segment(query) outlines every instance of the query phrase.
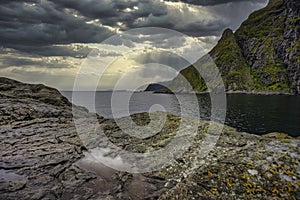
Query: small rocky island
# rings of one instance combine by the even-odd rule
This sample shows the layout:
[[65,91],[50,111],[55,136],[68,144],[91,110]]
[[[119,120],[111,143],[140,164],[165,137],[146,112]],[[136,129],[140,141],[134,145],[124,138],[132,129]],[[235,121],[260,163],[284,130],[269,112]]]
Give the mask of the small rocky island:
[[[42,85],[25,84],[17,81],[5,78],[0,78],[0,135],[1,139],[0,180],[0,199],[108,199],[233,199],[300,199],[300,140],[281,133],[272,133],[261,136],[238,132],[233,128],[225,126],[215,147],[202,159],[197,159],[197,154],[200,142],[208,125],[208,121],[197,120],[200,124],[195,139],[188,150],[172,164],[156,172],[136,174],[120,172],[90,160],[87,146],[83,145],[77,133],[73,118],[72,104],[56,90]],[[168,118],[161,132],[154,136],[139,140],[124,134],[114,120],[98,116],[99,123],[110,141],[128,151],[137,152],[146,152],[163,147],[174,137],[174,133],[178,127],[177,123],[180,117],[168,114]],[[146,124],[149,119],[147,112],[130,116],[140,125]],[[75,106],[75,111],[88,118],[91,114],[84,108]],[[160,113],[154,115],[159,119]]]

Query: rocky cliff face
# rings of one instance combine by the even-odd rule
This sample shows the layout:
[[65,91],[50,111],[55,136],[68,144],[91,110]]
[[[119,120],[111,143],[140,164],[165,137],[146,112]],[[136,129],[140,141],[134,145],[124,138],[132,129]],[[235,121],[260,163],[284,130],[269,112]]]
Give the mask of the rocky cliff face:
[[246,90],[250,89],[253,85],[253,81],[251,77],[251,73],[249,67],[248,69],[247,63],[243,55],[243,50],[239,46],[238,42],[234,34],[231,29],[226,29],[217,45],[210,53],[211,58],[213,59],[215,63],[219,68],[222,75],[224,81],[228,90]]
[[[221,72],[227,90],[240,91],[248,91],[252,90],[259,91],[278,91],[296,94],[300,94],[300,59],[299,50],[300,44],[299,37],[300,11],[300,3],[296,0],[271,0],[266,7],[251,14],[248,18],[235,33],[228,29],[224,31],[222,38],[209,54]],[[190,75],[196,73],[192,66],[181,72],[192,84],[196,91],[205,89],[202,79]],[[171,85],[175,90],[179,91],[183,90],[176,78]],[[197,87],[198,84],[202,87]]]
[[[169,114],[162,130],[155,135],[142,139],[131,136],[124,132],[113,119],[104,119],[98,116],[99,126],[110,141],[119,147],[127,151],[137,153],[148,153],[164,147],[173,140],[181,120],[189,121],[178,141],[183,141],[188,135],[195,134],[195,139],[185,153],[172,164],[157,171],[139,174],[132,174],[111,169],[93,160],[93,156],[97,156],[97,151],[87,152],[87,148],[106,148],[107,141],[100,138],[97,132],[88,132],[84,147],[77,133],[73,120],[72,106],[57,90],[41,85],[26,84],[0,77],[0,199],[62,199],[66,200],[85,199],[162,199],[267,199],[271,197],[275,199],[300,199],[299,189],[300,185],[299,154],[300,140],[283,134],[276,133],[260,136],[237,132],[235,129],[225,126],[214,148],[203,158],[199,151],[204,138],[215,137],[215,133],[207,134],[209,122],[196,119],[183,118]],[[139,125],[148,124],[150,118],[147,112],[130,116]],[[83,120],[88,121],[93,114],[88,113],[86,109],[75,106],[74,111],[79,113]],[[160,113],[155,113],[154,120],[164,122],[165,116]],[[198,130],[196,134],[189,131],[192,125],[198,126]],[[111,160],[117,156],[113,153],[104,155]],[[119,122],[126,124],[129,117],[124,117]]]

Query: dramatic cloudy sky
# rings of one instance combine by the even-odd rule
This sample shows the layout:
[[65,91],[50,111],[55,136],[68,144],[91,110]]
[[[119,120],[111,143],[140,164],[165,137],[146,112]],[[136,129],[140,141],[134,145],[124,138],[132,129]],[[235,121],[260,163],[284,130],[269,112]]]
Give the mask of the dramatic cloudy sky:
[[[177,55],[179,55],[191,62],[210,50],[216,43],[225,28],[236,30],[252,11],[262,8],[266,5],[267,0],[29,0],[25,1],[19,0],[0,0],[0,76],[5,76],[27,82],[42,83],[64,90],[72,89],[75,81],[77,89],[90,89],[96,87],[100,89],[111,89],[113,84],[122,79],[120,88],[135,87],[139,84],[170,79],[175,76],[177,71],[189,64]],[[151,28],[146,27],[159,27],[165,29]]]

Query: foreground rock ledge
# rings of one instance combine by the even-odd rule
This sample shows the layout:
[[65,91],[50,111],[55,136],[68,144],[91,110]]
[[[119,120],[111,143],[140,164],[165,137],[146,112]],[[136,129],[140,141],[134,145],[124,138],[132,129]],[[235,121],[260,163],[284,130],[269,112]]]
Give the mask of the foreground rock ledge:
[[[197,159],[199,145],[206,131],[209,122],[201,121],[196,138],[187,152],[173,164],[156,172],[140,174],[132,174],[116,171],[91,160],[86,148],[102,147],[101,140],[95,140],[97,134],[90,136],[91,140],[83,145],[76,131],[73,120],[72,105],[57,90],[41,85],[33,85],[21,83],[7,78],[0,78],[0,146],[1,150],[0,169],[0,199],[238,199],[300,199],[299,184],[300,186],[299,153],[300,140],[283,134],[274,133],[263,136],[259,136],[237,132],[234,128],[226,127],[213,150],[203,159]],[[177,129],[179,117],[168,114],[168,121],[160,133],[154,136],[141,140],[126,135],[118,127],[114,121],[97,117],[101,126],[109,139],[117,145],[129,151],[136,152],[148,152],[165,146],[174,137],[174,133]],[[140,125],[146,124],[149,118],[147,113],[131,116]],[[76,107],[76,112],[88,119],[91,115],[84,108]],[[156,113],[156,117],[160,119],[161,113]]]

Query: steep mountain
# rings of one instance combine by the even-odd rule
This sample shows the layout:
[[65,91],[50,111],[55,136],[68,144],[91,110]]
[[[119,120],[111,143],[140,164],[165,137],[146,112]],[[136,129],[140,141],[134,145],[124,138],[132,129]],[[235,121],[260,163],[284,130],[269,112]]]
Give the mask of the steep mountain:
[[[209,56],[213,59],[221,74],[227,90],[236,91],[274,91],[287,92],[295,94],[300,94],[300,58],[299,51],[300,43],[299,39],[300,7],[300,1],[294,0],[271,0],[266,7],[251,14],[245,22],[243,22],[239,29],[234,33],[230,29],[226,29],[223,34],[217,45],[209,52]],[[202,91],[206,89],[205,83],[193,65],[180,72],[190,83],[194,91]],[[174,92],[190,91],[177,76],[169,86]],[[196,63],[204,63],[205,56]]]
[[215,63],[219,68],[226,86],[230,90],[245,90],[249,89],[253,86],[253,82],[251,76],[250,70],[247,65],[246,61],[243,56],[243,50],[239,47],[238,42],[231,29],[226,29],[223,34],[222,37],[216,46],[210,53],[211,58],[213,59]]

